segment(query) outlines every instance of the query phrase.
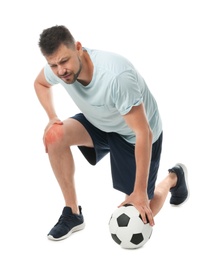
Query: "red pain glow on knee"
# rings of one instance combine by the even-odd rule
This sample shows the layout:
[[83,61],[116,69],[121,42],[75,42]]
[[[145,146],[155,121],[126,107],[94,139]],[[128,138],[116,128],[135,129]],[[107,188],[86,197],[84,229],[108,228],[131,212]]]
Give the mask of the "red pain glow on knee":
[[51,144],[59,140],[63,135],[63,127],[62,125],[54,124],[48,131],[45,136],[45,140],[46,144]]

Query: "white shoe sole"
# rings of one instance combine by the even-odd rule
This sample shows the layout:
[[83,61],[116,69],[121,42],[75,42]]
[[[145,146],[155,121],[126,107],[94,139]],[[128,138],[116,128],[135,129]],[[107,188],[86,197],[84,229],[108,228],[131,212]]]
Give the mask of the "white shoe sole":
[[73,233],[81,230],[85,228],[85,223],[83,223],[79,225],[74,227],[65,235],[59,238],[55,238],[51,235],[49,235],[47,236],[49,240],[57,241],[62,240],[67,238]]

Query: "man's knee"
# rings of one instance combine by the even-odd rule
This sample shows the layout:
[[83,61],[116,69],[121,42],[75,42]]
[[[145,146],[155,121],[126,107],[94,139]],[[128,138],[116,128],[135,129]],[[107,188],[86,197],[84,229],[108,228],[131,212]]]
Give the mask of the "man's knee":
[[63,125],[55,124],[47,131],[47,132],[45,136],[45,141],[46,145],[52,144],[61,140],[62,140],[64,132],[63,127]]

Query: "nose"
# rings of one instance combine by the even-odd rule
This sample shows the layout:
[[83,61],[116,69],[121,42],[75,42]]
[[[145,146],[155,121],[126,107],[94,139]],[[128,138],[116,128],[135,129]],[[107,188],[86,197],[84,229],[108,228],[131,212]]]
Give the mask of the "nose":
[[65,74],[66,72],[66,70],[63,66],[59,65],[58,68],[58,75],[61,76]]

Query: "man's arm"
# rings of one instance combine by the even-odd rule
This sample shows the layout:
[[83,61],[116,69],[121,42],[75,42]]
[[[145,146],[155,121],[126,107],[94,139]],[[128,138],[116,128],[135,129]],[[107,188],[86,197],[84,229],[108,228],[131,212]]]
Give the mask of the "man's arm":
[[53,104],[52,93],[51,89],[51,85],[49,84],[45,78],[44,73],[44,69],[42,69],[35,80],[34,85],[35,90],[38,98],[41,104],[45,110],[49,119],[50,120],[55,117],[57,117]]
[[[44,69],[42,69],[35,80],[34,85],[35,90],[38,98],[42,106],[46,112],[49,119],[49,122],[45,129],[44,136],[53,124],[63,124],[57,116],[54,106],[53,101],[52,95],[51,86],[47,81],[45,78],[44,71]],[[47,148],[45,143],[44,142],[46,150],[47,152]]]
[[147,222],[146,217],[148,218],[150,224],[154,226],[154,221],[151,209],[150,209],[148,197],[147,192],[148,178],[151,158],[152,140],[152,133],[147,120],[143,105],[141,105],[132,107],[131,111],[123,116],[127,124],[134,132],[136,136],[135,152],[136,168],[136,176],[133,193],[129,196],[123,204],[128,203],[132,204],[140,211],[142,218],[145,224]]

